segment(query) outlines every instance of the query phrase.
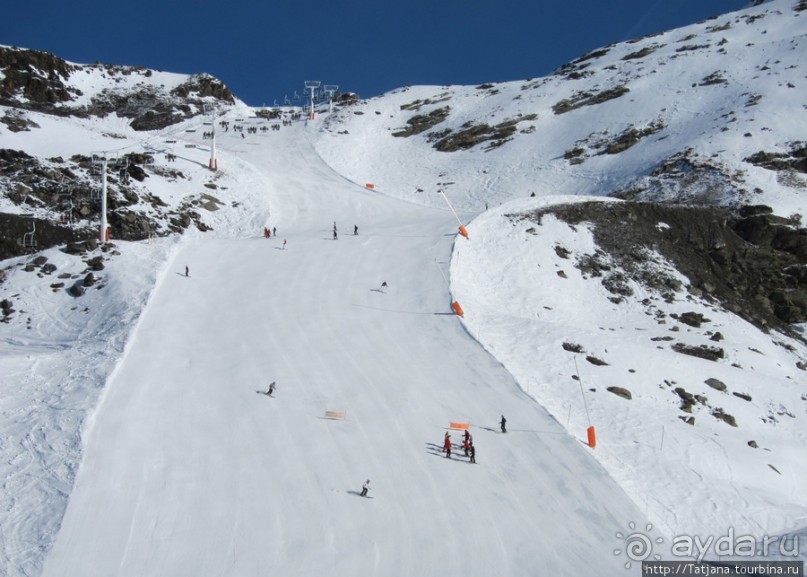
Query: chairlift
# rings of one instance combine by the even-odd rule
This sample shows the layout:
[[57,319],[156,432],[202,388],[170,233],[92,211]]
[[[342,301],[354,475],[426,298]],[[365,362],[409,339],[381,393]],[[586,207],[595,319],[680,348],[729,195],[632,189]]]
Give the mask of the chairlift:
[[301,100],[301,98],[299,94],[295,91],[294,95],[293,96],[293,102],[300,102]]
[[36,226],[36,220],[32,218],[32,229],[30,232],[24,233],[22,243],[24,248],[37,248],[37,242],[34,237]]

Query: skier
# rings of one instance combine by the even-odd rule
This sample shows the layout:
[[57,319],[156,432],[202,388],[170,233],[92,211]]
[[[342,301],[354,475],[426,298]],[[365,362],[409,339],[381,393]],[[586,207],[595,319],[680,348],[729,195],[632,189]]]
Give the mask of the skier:
[[383,281],[381,285],[380,290],[383,291],[383,289],[387,288],[387,286],[388,286],[386,281]]
[[283,250],[285,250],[287,242],[284,238],[283,245]]
[[502,433],[506,433],[506,420],[504,416],[505,415],[502,415],[500,423]]
[[471,442],[470,449],[470,463],[476,463],[475,456],[475,448],[473,444]]
[[356,225],[354,225],[354,236],[357,235],[358,235],[358,226]]
[[276,227],[273,227],[272,229],[272,233],[275,237],[276,235]]
[[188,277],[189,275],[189,268],[186,264],[185,269],[185,276]]
[[451,450],[452,446],[450,436],[448,432],[446,432],[444,439],[444,446],[443,451],[446,453],[446,457],[449,458],[451,457]]
[[337,231],[334,227],[333,236],[333,240],[337,240]]
[[464,453],[466,457],[468,457],[471,446],[470,442],[467,436],[466,437],[463,442]]
[[269,386],[269,387],[265,394],[269,396],[273,396],[273,393],[275,389],[276,385],[275,381],[273,381]]
[[366,497],[368,494],[370,481],[369,479],[363,484],[362,489],[360,496]]

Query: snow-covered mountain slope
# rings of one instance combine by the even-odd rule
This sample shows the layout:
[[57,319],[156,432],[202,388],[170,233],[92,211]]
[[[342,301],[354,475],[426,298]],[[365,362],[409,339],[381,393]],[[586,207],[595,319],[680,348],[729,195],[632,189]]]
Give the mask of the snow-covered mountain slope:
[[[478,211],[514,198],[551,194],[616,195],[625,198],[711,204],[768,204],[781,216],[805,213],[804,139],[805,129],[805,11],[795,0],[779,0],[665,33],[592,51],[546,78],[477,86],[407,87],[343,110],[326,123],[329,136],[316,145],[327,162],[358,183],[372,183],[384,193],[428,204],[443,203],[436,190],[443,189],[459,210]],[[774,172],[746,160],[759,152],[788,156],[796,150],[795,167]],[[671,168],[701,168],[694,183],[664,166],[671,158],[682,161]]]
[[[804,370],[807,350],[803,342],[775,332],[765,333],[708,300],[688,293],[689,282],[657,252],[647,250],[645,267],[654,274],[680,283],[678,290],[654,290],[635,277],[627,277],[617,300],[587,263],[597,259],[604,268],[622,269],[600,250],[591,222],[575,222],[545,209],[561,205],[603,200],[577,197],[547,197],[516,201],[483,214],[468,227],[470,241],[459,239],[452,260],[452,293],[464,309],[466,328],[515,376],[524,391],[549,410],[570,432],[583,440],[588,426],[594,425],[598,441],[594,455],[665,535],[726,536],[728,529],[757,538],[807,530],[807,508],[801,494],[805,470],[807,395]],[[658,235],[682,235],[677,223],[658,222]]]
[[[624,560],[613,555],[614,534],[628,518],[646,524],[640,512],[583,447],[537,404],[528,400],[502,366],[481,350],[450,311],[445,273],[452,242],[450,213],[414,206],[361,190],[321,163],[307,141],[311,131],[295,126],[239,155],[271,175],[269,198],[294,199],[297,214],[277,218],[277,237],[194,242],[177,254],[158,286],[89,425],[84,458],[57,538],[43,575],[140,575],[148,573],[197,574],[357,575],[534,574],[574,575],[596,565],[603,575],[622,575]],[[475,465],[459,450],[460,431],[451,431],[456,452],[449,460],[439,450],[451,421],[470,422],[477,453]],[[364,480],[371,479],[371,500],[357,496]],[[501,413],[509,418],[509,433],[497,432]],[[273,399],[261,394],[272,380],[278,383]],[[344,419],[327,419],[327,411],[344,413]]]
[[[569,573],[623,574],[628,552],[622,534],[654,525],[655,552],[669,558],[670,540],[682,535],[716,539],[736,530],[754,538],[804,532],[806,511],[799,492],[805,439],[804,344],[775,330],[764,332],[724,311],[707,288],[677,271],[659,250],[689,233],[659,218],[634,254],[668,283],[664,292],[652,291],[600,245],[598,225],[549,206],[575,204],[585,195],[717,205],[768,204],[793,236],[804,210],[803,2],[778,0],[687,28],[592,52],[548,78],[476,87],[410,87],[289,127],[239,103],[220,105],[216,119],[219,172],[208,171],[211,117],[197,114],[217,98],[196,94],[182,119],[165,127],[137,131],[127,116],[73,114],[30,106],[21,99],[0,102],[0,182],[3,212],[21,214],[22,225],[0,241],[17,243],[29,230],[46,247],[45,229],[86,233],[98,224],[91,154],[101,151],[127,158],[129,181],[116,168],[110,185],[112,246],[76,255],[55,248],[2,262],[0,340],[0,479],[0,574],[38,575],[54,542],[47,574],[189,572],[307,574],[323,568],[337,574]],[[142,96],[165,83],[174,106],[173,81],[142,70],[120,81],[103,66],[68,73],[77,109],[118,85],[112,108],[133,89]],[[478,466],[446,461],[437,448],[449,420],[470,420],[478,450]],[[443,189],[470,230],[471,241],[459,237],[448,268],[454,221],[436,190]],[[60,222],[59,196],[73,186],[73,224]],[[714,362],[683,354],[674,347],[723,350]],[[373,479],[372,502],[351,502],[366,477]],[[450,298],[463,304],[465,333],[449,313]],[[590,417],[600,441],[593,452],[583,444]],[[272,378],[280,383],[276,400],[255,395]],[[347,411],[345,422],[322,420],[325,410]],[[279,239],[256,238],[265,226],[278,226]],[[509,419],[509,435],[495,434],[501,412]],[[606,269],[623,279],[606,289]],[[339,241],[331,241],[333,220],[339,222]]]

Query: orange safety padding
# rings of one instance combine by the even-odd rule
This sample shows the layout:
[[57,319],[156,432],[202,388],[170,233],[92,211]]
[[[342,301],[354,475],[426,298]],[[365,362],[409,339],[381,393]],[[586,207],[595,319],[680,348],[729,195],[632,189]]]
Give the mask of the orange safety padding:
[[467,230],[462,224],[461,226],[460,224],[459,229],[460,234],[466,238],[469,238]]
[[587,430],[588,439],[588,443],[590,447],[590,448],[594,448],[596,445],[596,435],[594,426],[590,426]]
[[370,183],[366,183],[366,188],[370,189],[374,189],[374,184]]
[[470,427],[470,423],[454,422],[450,422],[450,429],[457,429],[466,430]]
[[455,301],[456,302],[453,302],[451,306],[454,311],[458,316],[462,317],[464,316],[464,312],[459,303]]
[[346,418],[346,414],[345,412],[333,411],[325,411],[325,418],[332,419],[340,419],[342,420]]

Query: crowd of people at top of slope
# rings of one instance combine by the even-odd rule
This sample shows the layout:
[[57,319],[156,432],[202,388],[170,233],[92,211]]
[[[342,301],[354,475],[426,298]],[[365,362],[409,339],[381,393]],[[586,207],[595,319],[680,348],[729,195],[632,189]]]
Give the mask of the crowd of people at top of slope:
[[[303,113],[295,113],[286,116],[285,118],[281,118],[279,122],[275,120],[268,124],[262,124],[259,126],[245,126],[242,124],[235,124],[231,125],[230,121],[219,121],[219,127],[228,133],[231,127],[234,132],[240,133],[241,137],[245,139],[245,134],[257,134],[259,131],[265,133],[270,130],[279,131],[282,126],[291,126],[293,122],[303,119]],[[214,135],[214,130],[206,131],[202,134],[203,139],[211,139]]]

